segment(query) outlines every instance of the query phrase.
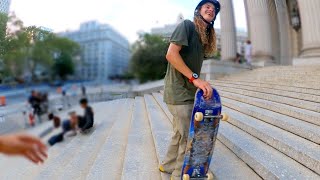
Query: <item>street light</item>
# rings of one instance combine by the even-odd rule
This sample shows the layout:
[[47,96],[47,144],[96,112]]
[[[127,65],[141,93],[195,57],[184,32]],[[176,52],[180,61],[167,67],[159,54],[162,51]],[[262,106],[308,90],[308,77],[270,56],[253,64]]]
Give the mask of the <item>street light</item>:
[[295,4],[294,2],[291,14],[291,24],[293,28],[293,30],[294,28],[296,32],[299,31],[299,30],[301,26],[300,16],[299,14],[297,2],[295,0]]

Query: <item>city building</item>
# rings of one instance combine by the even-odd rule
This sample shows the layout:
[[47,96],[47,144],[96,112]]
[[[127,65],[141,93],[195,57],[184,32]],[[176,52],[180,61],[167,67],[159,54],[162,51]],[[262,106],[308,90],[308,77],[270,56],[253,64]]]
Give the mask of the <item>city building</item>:
[[[151,30],[151,34],[158,35],[168,40],[170,39],[171,35],[175,29],[178,24],[184,20],[183,16],[180,14],[177,19],[177,22],[173,24],[168,24],[163,27],[159,27],[153,28]],[[237,31],[237,37],[236,35],[237,45],[237,53],[244,55],[244,50],[245,44],[248,38],[247,37],[247,33],[243,31]],[[216,31],[217,41],[217,47],[218,51],[221,51],[221,29],[216,28],[215,31]]]
[[81,57],[77,64],[76,73],[76,77],[77,77],[83,80],[94,80],[103,81],[109,79],[109,77],[117,75],[121,75],[127,71],[130,57],[129,43],[128,40],[110,26],[107,24],[101,24],[95,21],[90,21],[81,24],[79,30],[74,31],[70,31],[59,33],[60,36],[68,38],[80,44],[82,52]]
[[8,14],[11,1],[12,0],[0,0],[0,13],[3,13]]

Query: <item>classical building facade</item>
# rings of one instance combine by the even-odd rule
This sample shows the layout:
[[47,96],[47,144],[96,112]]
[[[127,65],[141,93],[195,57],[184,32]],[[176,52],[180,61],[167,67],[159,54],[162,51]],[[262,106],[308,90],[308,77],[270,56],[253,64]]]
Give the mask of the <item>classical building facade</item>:
[[10,6],[11,0],[0,0],[0,13],[3,13],[8,14]]
[[80,44],[82,50],[81,59],[81,64],[79,61],[76,71],[77,77],[86,80],[99,80],[103,81],[108,79],[111,76],[120,75],[127,71],[130,55],[129,44],[128,40],[121,35],[115,30],[110,26],[106,24],[101,24],[95,21],[90,21],[81,24],[80,29],[76,31],[59,33],[60,36],[67,37]]
[[[252,54],[253,65],[257,66],[280,65],[305,65],[320,64],[320,15],[318,11],[320,8],[320,0],[244,0],[247,18],[248,30],[248,39],[250,39],[252,43]],[[236,32],[232,0],[220,0],[221,6],[221,12],[220,16],[221,20],[221,31],[222,59],[227,60],[231,59],[235,56],[237,44],[235,32]]]

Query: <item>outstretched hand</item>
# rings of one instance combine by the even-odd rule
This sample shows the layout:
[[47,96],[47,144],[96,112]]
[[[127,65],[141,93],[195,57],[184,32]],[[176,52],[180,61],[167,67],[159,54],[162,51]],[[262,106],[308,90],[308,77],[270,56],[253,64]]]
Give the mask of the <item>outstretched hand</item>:
[[35,137],[29,135],[23,134],[16,134],[12,135],[8,135],[0,136],[0,153],[3,153],[7,155],[18,155],[23,156],[35,163],[43,163],[44,161],[47,157],[47,148],[41,141],[41,140]]
[[204,94],[204,98],[207,100],[211,98],[212,96],[212,88],[210,84],[206,81],[202,80],[200,78],[198,79],[193,80],[193,83],[196,87],[201,89],[202,91],[203,89]]

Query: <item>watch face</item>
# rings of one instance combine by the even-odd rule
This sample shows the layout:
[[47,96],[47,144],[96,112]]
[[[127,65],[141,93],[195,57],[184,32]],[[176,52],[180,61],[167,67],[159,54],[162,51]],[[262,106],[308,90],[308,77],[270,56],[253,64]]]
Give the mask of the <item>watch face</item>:
[[198,74],[194,73],[193,72],[193,77],[196,79],[199,77]]

